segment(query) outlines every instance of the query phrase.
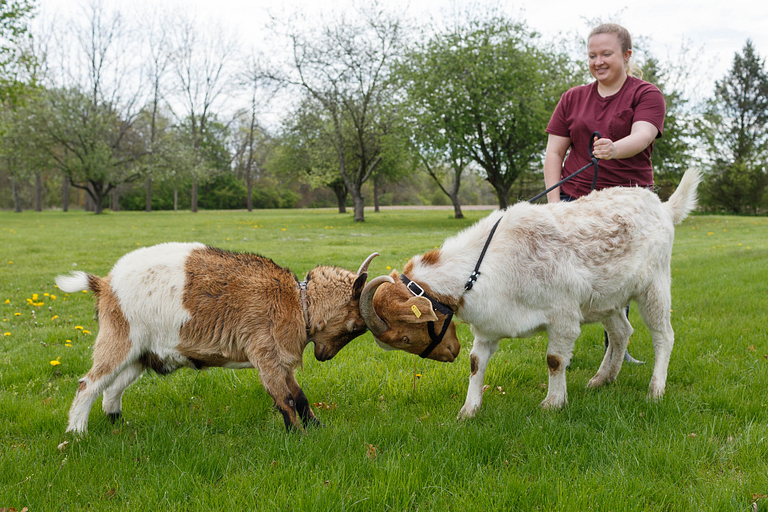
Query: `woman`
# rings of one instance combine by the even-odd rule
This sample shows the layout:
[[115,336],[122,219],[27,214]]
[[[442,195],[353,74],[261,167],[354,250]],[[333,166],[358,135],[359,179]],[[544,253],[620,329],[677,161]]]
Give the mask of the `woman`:
[[[654,139],[661,137],[665,113],[665,100],[657,87],[635,76],[639,71],[631,64],[632,50],[631,37],[626,29],[616,24],[603,24],[592,30],[587,40],[589,69],[596,82],[569,89],[561,98],[547,127],[548,141],[544,164],[545,183],[548,188],[591,162],[588,149],[593,132],[598,131],[602,137],[594,141],[593,153],[600,161],[596,189],[616,186],[632,186],[653,187],[653,172],[651,157]],[[590,168],[547,194],[549,203],[576,199],[591,192],[594,171]],[[625,361],[637,362],[629,354],[625,352]]]

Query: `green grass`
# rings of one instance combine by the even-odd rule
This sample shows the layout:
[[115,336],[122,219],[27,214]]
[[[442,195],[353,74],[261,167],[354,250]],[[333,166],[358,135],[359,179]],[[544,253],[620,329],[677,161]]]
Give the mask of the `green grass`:
[[402,268],[407,258],[440,245],[443,239],[488,213],[468,211],[466,220],[453,220],[447,211],[390,211],[367,215],[366,224],[355,224],[350,216],[327,211],[287,211],[171,213],[0,213],[0,502],[0,506],[31,510],[450,510],[462,512],[480,510],[744,510],[768,511],[768,464],[768,218],[691,217],[678,228],[673,257],[673,325],[677,333],[665,398],[657,404],[645,400],[653,359],[650,337],[633,307],[632,354],[650,364],[624,367],[616,383],[595,392],[584,387],[602,360],[602,328],[585,326],[568,375],[570,404],[560,412],[544,412],[537,406],[546,394],[545,334],[525,340],[504,340],[489,366],[483,407],[476,418],[459,424],[455,419],[465,397],[472,337],[466,324],[458,326],[463,350],[453,365],[377,349],[369,333],[353,342],[331,361],[319,364],[308,349],[298,379],[311,402],[330,405],[315,411],[328,428],[309,430],[306,435],[288,434],[253,370],[180,371],[167,378],[148,373],[124,393],[125,424],[112,425],[102,413],[100,399],[93,408],[87,437],[64,435],[68,409],[80,378],[90,367],[90,349],[97,331],[91,294],[62,294],[52,285],[55,275],[75,269],[105,275],[121,255],[137,247],[168,241],[199,241],[226,249],[256,252],[292,269],[300,277],[317,264],[335,264],[355,270],[373,250],[382,253],[371,265],[371,276]]

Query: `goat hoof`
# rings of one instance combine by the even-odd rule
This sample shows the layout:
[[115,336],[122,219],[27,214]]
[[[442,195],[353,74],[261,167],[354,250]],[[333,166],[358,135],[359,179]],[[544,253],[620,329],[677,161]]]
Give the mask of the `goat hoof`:
[[108,417],[112,424],[114,424],[118,422],[123,420],[121,410],[120,412],[110,413],[107,414]]
[[464,406],[460,411],[458,416],[457,421],[461,422],[473,418],[476,413],[478,408],[474,407],[475,408],[469,408],[471,407]]
[[555,411],[560,409],[567,405],[567,400],[551,399],[548,398],[541,402],[540,407],[545,410]]
[[587,385],[587,388],[593,389],[601,387],[607,383],[607,380],[603,378],[596,375],[591,379],[590,380]]

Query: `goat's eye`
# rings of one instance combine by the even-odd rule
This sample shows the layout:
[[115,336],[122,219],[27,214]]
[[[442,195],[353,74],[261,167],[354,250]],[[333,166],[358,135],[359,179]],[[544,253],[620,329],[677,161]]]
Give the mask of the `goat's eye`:
[[409,342],[409,338],[406,336],[405,335],[402,339],[402,343],[408,344]]

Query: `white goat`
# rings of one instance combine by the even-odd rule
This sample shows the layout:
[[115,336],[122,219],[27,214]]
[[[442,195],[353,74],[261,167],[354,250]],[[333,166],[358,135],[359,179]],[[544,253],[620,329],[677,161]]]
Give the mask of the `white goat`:
[[[446,321],[447,315],[435,310],[431,301],[418,294],[420,288],[435,301],[447,306],[470,325],[475,338],[470,357],[471,373],[466,401],[458,417],[472,417],[481,406],[484,372],[502,337],[525,337],[545,329],[550,337],[546,359],[549,370],[549,385],[543,408],[559,408],[567,404],[566,371],[581,324],[601,322],[608,334],[609,344],[597,374],[588,382],[591,389],[616,380],[632,328],[624,314],[625,307],[634,299],[652,336],[655,355],[653,374],[649,388],[649,398],[663,397],[674,336],[670,321],[671,296],[670,264],[675,225],[681,222],[696,205],[696,189],[700,179],[699,171],[689,170],[668,202],[662,203],[654,193],[641,188],[611,188],[593,193],[574,202],[537,205],[522,202],[504,211],[496,211],[447,241],[440,248],[412,258],[402,273],[418,285],[407,288],[396,271],[369,282],[361,297],[361,313],[380,345],[421,355],[430,342],[427,323]],[[453,361],[460,349],[454,326],[450,325],[441,343],[427,357],[442,361]],[[471,290],[465,292],[464,285],[473,270],[493,225],[502,218],[480,268],[481,274]]]
[[97,311],[100,328],[93,349],[93,367],[81,380],[69,414],[68,430],[80,433],[87,431],[89,413],[97,397],[103,392],[103,411],[114,420],[121,416],[123,391],[148,368],[165,375],[181,367],[200,369],[210,367],[257,368],[263,385],[282,414],[287,429],[302,428],[302,424],[319,423],[294,376],[294,369],[302,363],[302,354],[308,342],[313,341],[315,357],[322,361],[330,359],[350,341],[367,330],[359,311],[359,298],[367,277],[367,267],[376,252],[362,264],[357,274],[341,268],[324,266],[313,268],[302,283],[288,270],[261,256],[220,250],[196,243],[167,243],[137,250],[123,256],[105,279],[81,272],[55,278],[58,287],[65,292],[92,290],[97,298]]

